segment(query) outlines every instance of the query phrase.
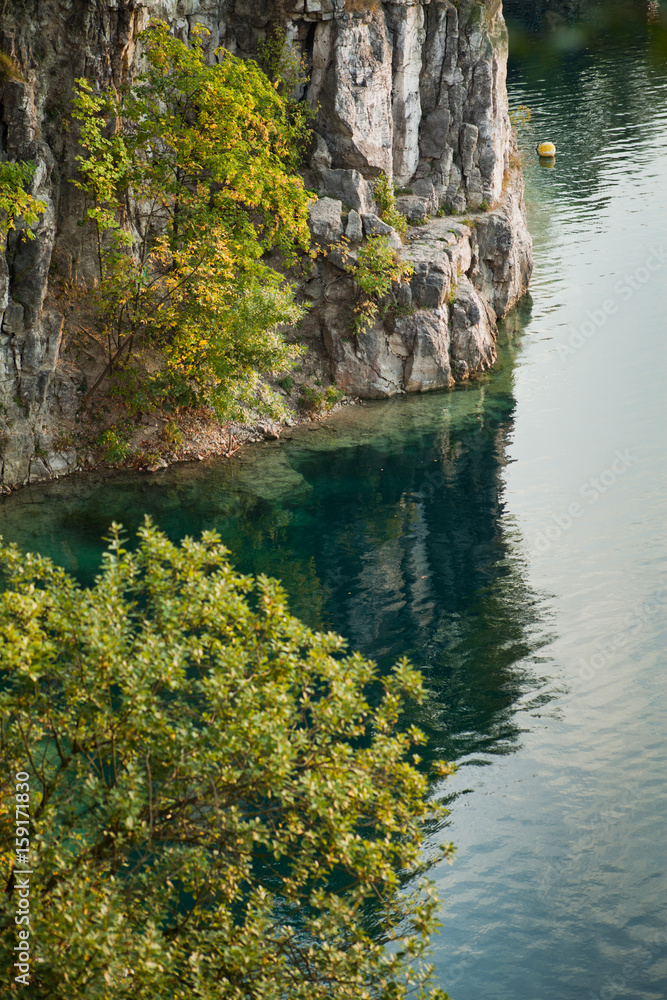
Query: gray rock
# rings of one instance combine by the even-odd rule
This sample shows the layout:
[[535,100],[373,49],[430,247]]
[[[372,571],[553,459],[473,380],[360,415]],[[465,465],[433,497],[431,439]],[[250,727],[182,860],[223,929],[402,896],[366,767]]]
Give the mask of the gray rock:
[[446,147],[451,118],[448,108],[444,107],[438,107],[429,113],[421,123],[419,142],[420,151],[422,156],[440,159]]
[[438,207],[438,201],[439,201],[433,181],[430,176],[413,182],[412,189],[413,194],[420,198],[424,201],[426,209],[426,215],[429,216],[435,213]]
[[449,353],[450,345],[450,336],[446,311],[441,309],[434,310],[420,310],[413,315],[397,320],[396,327],[406,342],[411,343],[412,349],[404,372],[404,387],[407,392],[422,392],[450,386],[453,382]]
[[477,142],[479,131],[475,125],[468,123],[464,123],[461,127],[459,136],[459,146],[460,150],[462,171],[464,175],[469,176],[474,166],[474,156],[477,146]]
[[309,218],[311,231],[316,242],[324,246],[336,243],[344,233],[341,216],[342,212],[342,205],[340,200],[325,197],[309,204]]
[[49,479],[51,476],[51,471],[44,460],[42,458],[33,455],[30,462],[28,477],[28,482],[37,482]]
[[403,249],[403,242],[398,232],[392,229],[390,233],[386,237],[387,241],[395,250],[400,251]]
[[450,308],[451,338],[451,352],[452,364],[455,372],[467,376],[470,371],[478,372],[490,367],[495,362],[497,355],[495,344],[495,316],[491,308],[475,289],[467,277],[463,274],[458,281],[455,300]]
[[327,255],[327,260],[337,268],[344,271],[353,271],[358,261],[357,254],[350,250],[348,246],[341,244],[330,248]]
[[48,464],[50,471],[53,475],[63,475],[76,466],[76,456],[69,452],[54,452],[49,454],[48,459]]
[[398,185],[404,185],[413,177],[419,161],[419,130],[421,119],[420,77],[422,72],[422,51],[426,33],[424,27],[425,13],[421,4],[401,6],[388,3],[384,9],[393,51],[392,80],[393,170],[394,178]]
[[355,18],[317,24],[313,42],[311,80],[308,97],[312,107],[319,106],[317,130],[325,137],[335,167],[353,169],[370,176],[382,170],[389,176],[392,172],[393,148],[392,91],[392,52],[384,17],[380,14],[366,19]]
[[381,235],[388,235],[395,231],[376,214],[361,214],[364,234],[367,237]]
[[382,323],[378,322],[351,341],[348,328],[339,326],[340,310],[329,310],[324,330],[324,340],[333,362],[333,372],[336,383],[349,394],[363,398],[388,398],[402,391],[407,350],[400,337],[395,338],[393,343]]
[[527,292],[532,268],[532,253],[530,237],[525,226],[525,209],[523,201],[523,181],[520,171],[515,170],[512,181],[499,205],[494,210],[484,214],[477,220],[476,233],[478,248],[478,263],[473,279],[480,292],[490,304],[499,319]]
[[430,212],[430,200],[416,195],[401,195],[396,200],[396,206],[399,212],[405,216],[409,223],[414,224],[419,224],[429,216]]
[[[183,41],[190,42],[193,25],[202,24],[211,31],[208,59],[219,44],[246,58],[253,56],[272,19],[284,27],[290,42],[305,53],[304,26],[310,25],[313,69],[303,95],[317,117],[306,185],[323,196],[310,212],[317,240],[330,254],[303,293],[313,304],[307,320],[315,337],[321,328],[334,369],[341,369],[356,395],[384,396],[403,391],[420,391],[490,364],[494,317],[502,316],[526,289],[532,265],[520,174],[510,166],[516,150],[507,113],[506,74],[507,38],[500,5],[448,0],[384,0],[350,11],[343,0],[296,0],[272,6],[264,0],[160,0],[160,14]],[[28,241],[10,233],[8,248],[0,243],[0,315],[5,314],[0,336],[0,467],[4,485],[61,472],[60,459],[49,458],[48,466],[36,459],[35,448],[72,420],[79,401],[76,370],[59,364],[63,317],[44,307],[53,263],[68,281],[89,282],[96,276],[95,248],[85,229],[76,225],[84,210],[82,196],[70,182],[77,146],[76,132],[60,129],[62,95],[71,94],[74,77],[87,75],[99,87],[129,80],[142,66],[138,35],[147,22],[149,4],[88,0],[83,18],[72,17],[72,0],[43,0],[28,19],[19,4],[4,5],[3,29],[20,61],[23,79],[5,81],[2,104],[3,156],[33,161],[36,168],[33,193],[48,206]],[[416,266],[411,283],[393,291],[402,312],[417,306],[418,312],[392,321],[391,313],[357,344],[350,337],[353,280],[345,271],[351,261],[336,244],[342,234],[341,208],[348,208],[347,237],[356,246],[363,235],[361,216],[375,213],[372,183],[381,171],[413,192],[398,199],[399,208],[413,224],[432,215],[441,204],[466,214],[486,200],[494,209],[478,218],[474,232],[446,218],[420,227],[419,238],[404,247],[393,229],[382,234]],[[39,64],[30,54],[41,51]]]
[[363,228],[361,216],[359,214],[356,210],[352,209],[349,213],[345,233],[347,240],[352,243],[360,242],[363,238]]
[[310,165],[313,170],[317,172],[331,167],[331,155],[324,139],[318,134],[314,132],[315,147],[310,158]]
[[3,315],[9,301],[9,270],[4,250],[0,242],[0,323],[1,325]]
[[339,169],[323,169],[319,171],[320,194],[325,196],[339,199],[344,205],[359,212],[369,212],[373,204],[373,190],[370,184],[357,170]]
[[2,325],[3,332],[7,334],[18,335],[24,333],[24,319],[25,311],[24,306],[18,303],[10,302],[5,309]]
[[377,216],[373,214],[363,214],[362,218],[364,234],[368,237],[373,236],[381,236],[385,237],[390,246],[397,250],[401,250],[403,245],[401,238],[397,232],[390,226]]

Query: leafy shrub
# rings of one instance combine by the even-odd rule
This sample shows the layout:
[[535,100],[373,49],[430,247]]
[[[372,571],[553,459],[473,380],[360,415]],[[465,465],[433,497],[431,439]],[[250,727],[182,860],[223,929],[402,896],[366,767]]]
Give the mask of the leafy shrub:
[[275,82],[282,97],[288,100],[306,84],[308,77],[306,61],[292,41],[288,38],[284,26],[273,26],[271,33],[267,39],[258,46],[258,54],[269,78]]
[[[51,1000],[192,1000],[348,1000],[417,997],[445,1000],[442,991],[428,987],[424,951],[434,926],[437,900],[432,887],[414,884],[430,864],[423,855],[425,829],[444,814],[429,798],[429,781],[414,765],[413,750],[425,737],[401,721],[405,700],[424,698],[421,677],[403,660],[386,677],[335,634],[312,632],[288,613],[285,592],[275,580],[236,574],[215,531],[175,546],[146,520],[135,552],[127,551],[116,524],[93,587],[84,589],[48,559],[0,547],[0,571],[5,589],[0,595],[0,803],[14,803],[16,772],[29,771],[31,800],[30,867],[38,873],[30,899],[31,994]],[[0,863],[5,889],[0,898],[0,968],[6,982],[14,979],[17,897],[13,879],[14,809],[0,809]],[[452,770],[442,763],[435,772],[444,776]]]
[[342,401],[345,397],[345,392],[336,385],[331,385],[326,389],[325,397],[327,404],[331,407]]
[[357,253],[357,263],[353,272],[359,288],[363,294],[355,309],[355,332],[362,333],[373,323],[379,312],[379,300],[388,294],[394,282],[405,282],[414,270],[412,265],[400,259],[396,250],[389,243],[386,236],[376,236],[369,238]]
[[20,218],[24,224],[23,231],[28,239],[35,239],[30,227],[35,224],[46,209],[46,204],[32,195],[28,189],[35,177],[35,164],[27,162],[6,161],[0,163],[0,238],[6,236],[9,230],[16,228],[16,220]]
[[336,386],[331,385],[325,389],[317,387],[312,387],[305,384],[300,387],[298,400],[298,404],[303,411],[316,413],[323,410],[328,411],[345,397],[345,393]]
[[175,450],[182,444],[182,433],[178,424],[174,421],[169,421],[163,426],[162,434],[165,441],[169,447]]
[[99,448],[102,452],[103,460],[114,463],[123,461],[127,455],[129,450],[129,446],[126,435],[122,429],[112,426],[104,431],[100,436],[97,443]]
[[381,218],[403,237],[407,230],[407,220],[396,208],[396,187],[382,172],[375,183],[374,196],[379,208]]
[[4,85],[9,81],[23,79],[23,75],[19,66],[15,59],[5,52],[0,52],[0,85]]

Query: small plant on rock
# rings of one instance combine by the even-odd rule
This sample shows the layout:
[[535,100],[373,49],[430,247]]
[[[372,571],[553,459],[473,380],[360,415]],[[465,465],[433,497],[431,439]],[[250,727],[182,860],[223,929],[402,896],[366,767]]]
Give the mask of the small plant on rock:
[[175,421],[170,421],[165,424],[162,433],[163,437],[168,446],[174,450],[176,450],[182,444],[182,433],[177,422]]
[[298,402],[300,408],[305,412],[314,414],[329,411],[339,402],[344,398],[345,393],[335,385],[331,385],[326,389],[309,386],[305,384],[300,387]]
[[379,208],[381,218],[403,237],[407,230],[407,220],[398,210],[396,206],[396,187],[385,174],[381,173],[375,185],[374,196]]
[[345,398],[345,392],[335,385],[331,385],[326,389],[325,398],[328,408],[331,408],[343,399]]
[[122,430],[115,426],[111,426],[104,431],[99,438],[97,443],[102,453],[103,460],[109,462],[114,463],[123,461],[127,456],[129,449],[129,444]]
[[373,323],[379,312],[379,300],[389,293],[394,282],[405,282],[413,272],[413,266],[400,259],[395,248],[390,245],[386,237],[376,236],[371,238],[358,250],[357,263],[353,273],[362,295],[355,309],[356,316],[354,324],[355,333],[364,333]]
[[[284,27],[277,27],[265,41],[258,46],[258,53],[262,66],[280,94],[284,99],[288,100],[296,93],[300,92],[308,80],[307,62],[293,42],[288,37]],[[299,104],[299,110],[302,114],[305,109]]]
[[0,239],[7,235],[8,231],[16,228],[16,219],[22,219],[24,224],[24,232],[28,239],[35,239],[30,227],[35,224],[46,209],[46,204],[32,195],[29,190],[35,174],[35,164],[26,162],[2,162],[0,166]]

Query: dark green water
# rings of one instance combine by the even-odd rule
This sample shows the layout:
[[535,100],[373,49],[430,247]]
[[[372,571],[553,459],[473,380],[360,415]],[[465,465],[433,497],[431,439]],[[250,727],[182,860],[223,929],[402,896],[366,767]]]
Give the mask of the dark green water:
[[[319,429],[301,428],[288,441],[255,447],[232,461],[175,468],[157,476],[75,477],[0,499],[0,533],[24,547],[49,553],[87,582],[94,576],[104,532],[113,518],[134,529],[146,511],[175,538],[213,526],[222,534],[239,569],[278,575],[291,593],[293,610],[311,623],[334,628],[384,665],[405,652],[425,671],[433,696],[417,719],[431,735],[431,751],[458,761],[449,837],[460,846],[456,865],[436,873],[445,907],[434,954],[441,983],[456,1000],[665,1000],[667,994],[665,664],[666,535],[665,406],[667,271],[667,53],[657,3],[590,4],[585,21],[565,20],[548,31],[537,5],[512,1],[510,12],[521,17],[510,74],[511,105],[528,104],[534,116],[522,135],[536,262],[532,304],[506,329],[499,367],[492,374],[458,391],[347,409]],[[554,169],[542,169],[532,156],[535,143],[548,137],[560,149]]]

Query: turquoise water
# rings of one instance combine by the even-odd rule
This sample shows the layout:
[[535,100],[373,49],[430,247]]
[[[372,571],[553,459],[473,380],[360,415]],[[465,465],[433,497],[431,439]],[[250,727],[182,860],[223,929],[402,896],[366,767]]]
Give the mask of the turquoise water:
[[[493,373],[453,392],[348,408],[319,427],[295,429],[288,440],[250,448],[229,462],[203,462],[158,474],[74,477],[0,499],[0,531],[6,538],[50,554],[87,582],[94,576],[104,532],[114,518],[132,531],[146,511],[175,538],[216,526],[240,569],[279,575],[290,592],[294,611],[312,623],[334,628],[384,666],[404,652],[425,671],[432,697],[417,719],[431,737],[430,752],[457,760],[461,768],[447,786],[453,797],[448,837],[459,845],[458,861],[436,872],[444,907],[434,955],[440,980],[454,1000],[663,1000],[667,997],[666,752],[665,602],[667,595],[665,508],[665,363],[667,268],[667,67],[657,4],[597,5],[584,22],[566,21],[539,35],[515,31],[510,79],[511,105],[528,104],[533,119],[521,133],[536,262],[531,298],[504,331],[499,365]],[[560,149],[553,169],[539,167],[532,153],[536,142],[547,137]],[[536,27],[533,4],[523,26]]]

